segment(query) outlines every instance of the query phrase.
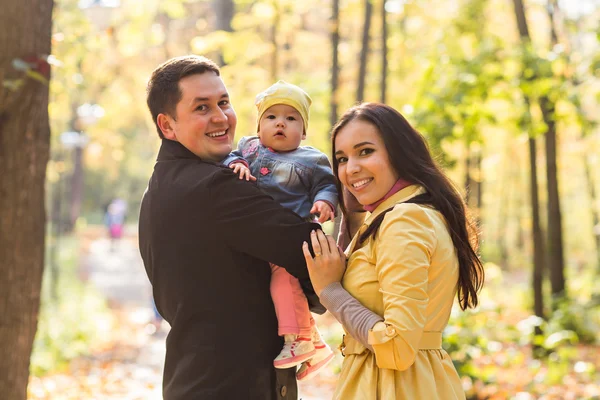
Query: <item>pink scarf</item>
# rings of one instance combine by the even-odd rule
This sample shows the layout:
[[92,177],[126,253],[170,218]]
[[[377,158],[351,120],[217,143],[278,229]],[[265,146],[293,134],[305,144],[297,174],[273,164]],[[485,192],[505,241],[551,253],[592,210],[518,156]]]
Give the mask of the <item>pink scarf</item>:
[[387,199],[399,191],[406,187],[411,185],[413,183],[400,179],[392,186],[392,187],[388,193],[382,198],[373,204],[365,205],[362,207],[367,211],[372,212],[382,203]]

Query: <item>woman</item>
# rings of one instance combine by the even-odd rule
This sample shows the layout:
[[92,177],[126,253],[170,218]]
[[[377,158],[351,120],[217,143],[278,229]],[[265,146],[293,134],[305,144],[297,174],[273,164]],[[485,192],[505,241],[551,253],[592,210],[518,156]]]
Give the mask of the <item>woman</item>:
[[425,400],[466,398],[459,377],[448,354],[441,347],[443,330],[447,324],[456,293],[462,310],[478,304],[477,292],[482,288],[484,274],[481,262],[475,253],[476,235],[466,216],[465,206],[458,192],[433,160],[423,137],[394,109],[382,104],[366,103],[352,108],[345,113],[333,129],[333,168],[338,180],[338,193],[343,193],[342,186],[369,212],[347,249],[348,263],[332,237],[318,231],[311,234],[315,258],[311,256],[306,242],[303,247],[313,285],[323,304],[342,324],[346,333],[341,348],[345,357],[334,399],[406,399]]

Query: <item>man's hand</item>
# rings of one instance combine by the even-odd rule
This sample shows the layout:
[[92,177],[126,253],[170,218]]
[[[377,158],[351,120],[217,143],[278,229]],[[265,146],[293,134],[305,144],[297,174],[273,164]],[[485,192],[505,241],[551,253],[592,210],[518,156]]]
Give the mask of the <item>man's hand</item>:
[[239,174],[239,179],[246,179],[246,181],[256,181],[256,177],[255,177],[251,174],[249,169],[244,163],[238,162],[232,162],[229,167],[232,169],[235,174]]
[[310,211],[311,214],[319,214],[318,223],[322,223],[328,220],[333,220],[335,216],[335,211],[331,208],[330,204],[324,201],[316,201]]

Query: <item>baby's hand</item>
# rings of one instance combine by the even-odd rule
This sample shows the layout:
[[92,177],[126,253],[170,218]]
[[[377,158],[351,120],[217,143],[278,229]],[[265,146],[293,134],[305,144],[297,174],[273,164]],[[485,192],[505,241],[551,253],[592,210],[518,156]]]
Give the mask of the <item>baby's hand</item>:
[[335,212],[331,208],[330,204],[324,201],[316,201],[310,211],[311,214],[319,214],[318,223],[322,223],[328,220],[333,220],[335,216]]
[[256,177],[252,176],[249,169],[244,163],[238,162],[232,162],[229,167],[232,169],[235,174],[239,174],[239,179],[246,179],[246,181],[256,181]]

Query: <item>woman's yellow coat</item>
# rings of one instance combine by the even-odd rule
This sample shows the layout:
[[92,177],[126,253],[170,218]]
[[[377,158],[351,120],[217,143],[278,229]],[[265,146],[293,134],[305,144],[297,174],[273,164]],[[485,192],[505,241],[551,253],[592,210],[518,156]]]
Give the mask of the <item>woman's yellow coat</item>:
[[[402,203],[425,191],[420,186],[411,185],[393,195],[376,208],[372,214],[367,213],[365,222],[348,247],[348,266],[342,281],[343,287],[366,307],[384,318],[386,329],[377,332],[369,331],[369,341],[375,352],[370,351],[346,333],[342,346],[345,356],[338,385],[333,398],[341,400],[435,400],[466,399],[458,375],[448,354],[441,347],[441,335],[448,322],[457,288],[458,272],[458,259],[443,216],[432,208],[411,203]],[[356,242],[358,237],[376,216],[390,207],[395,207],[385,217],[375,238],[370,238],[361,248]]]

